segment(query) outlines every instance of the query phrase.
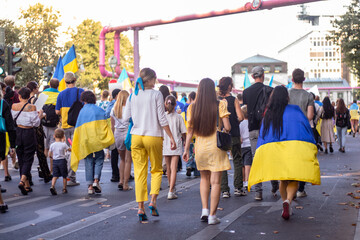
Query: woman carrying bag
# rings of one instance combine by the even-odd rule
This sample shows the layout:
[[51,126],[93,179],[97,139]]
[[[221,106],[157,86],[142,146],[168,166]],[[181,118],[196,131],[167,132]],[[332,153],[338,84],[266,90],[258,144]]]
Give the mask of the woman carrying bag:
[[[187,162],[189,159],[189,150],[192,137],[196,136],[195,148],[196,164],[200,173],[201,178],[200,183],[200,191],[202,207],[201,221],[206,221],[210,224],[217,224],[221,222],[216,216],[216,212],[220,198],[221,186],[220,188],[222,171],[229,170],[231,167],[228,157],[227,152],[218,148],[217,137],[217,129],[220,130],[222,128],[217,127],[217,121],[219,126],[223,125],[224,131],[229,132],[231,128],[229,118],[230,113],[227,110],[227,103],[225,99],[218,102],[216,95],[214,81],[208,78],[201,79],[198,89],[195,102],[189,106],[188,113],[188,133],[186,138],[185,151],[182,158]],[[210,184],[211,186],[210,209],[209,211],[209,204]]]

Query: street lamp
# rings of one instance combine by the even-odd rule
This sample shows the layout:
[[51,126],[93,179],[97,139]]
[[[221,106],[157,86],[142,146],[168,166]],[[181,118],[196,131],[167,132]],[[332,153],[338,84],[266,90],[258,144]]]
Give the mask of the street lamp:
[[114,78],[115,74],[115,69],[118,63],[118,60],[117,59],[114,55],[110,57],[109,60],[109,64],[112,70],[112,78]]

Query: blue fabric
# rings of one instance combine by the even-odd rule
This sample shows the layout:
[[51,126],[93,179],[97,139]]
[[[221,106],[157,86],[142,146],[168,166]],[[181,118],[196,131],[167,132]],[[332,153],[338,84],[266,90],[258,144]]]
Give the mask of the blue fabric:
[[77,89],[79,89],[79,92],[78,99],[80,99],[81,93],[85,91],[81,88],[77,88],[75,87],[73,88],[68,88],[59,93],[57,100],[56,106],[55,110],[59,110],[63,107],[68,107],[69,109],[76,100],[77,94]]
[[144,89],[144,87],[142,78],[139,77],[136,82],[135,87],[135,91],[134,91],[136,96],[137,94],[138,96],[139,88],[139,84],[140,86],[140,87],[143,91]]
[[355,103],[353,103],[350,107],[349,111],[350,110],[359,110],[359,106]]
[[112,109],[113,108],[116,101],[115,99],[113,100],[109,103],[107,108],[106,111],[106,117],[109,118],[110,118],[110,113]]
[[131,132],[130,134],[132,128],[134,124],[133,123],[132,118],[130,118],[129,123],[128,131],[126,136],[125,141],[124,143],[127,150],[130,151],[131,151],[131,139],[132,137]]
[[187,111],[190,104],[188,103],[186,103],[184,107],[185,117],[186,122],[187,120]]
[[295,105],[289,105],[285,109],[283,116],[283,130],[279,139],[273,131],[272,125],[270,128],[266,136],[263,136],[263,124],[261,127],[257,144],[257,149],[262,145],[269,143],[275,142],[290,141],[294,140],[307,142],[311,143],[316,144],[311,127],[308,120],[301,110],[299,106]]
[[315,104],[316,102],[320,107],[324,105],[323,104],[321,101],[315,100]]
[[95,121],[102,120],[106,120],[105,111],[101,108],[97,106],[94,104],[85,104],[83,108],[81,110],[78,117],[75,128],[77,128],[83,125],[83,124]]
[[176,103],[175,109],[177,110],[180,109],[182,113],[183,112],[184,112],[185,105],[181,102],[180,101],[176,101],[177,105]]
[[[49,89],[46,89],[42,92],[51,92],[60,93],[57,89],[51,88],[47,88]],[[80,92],[79,91],[79,93],[80,93]]]

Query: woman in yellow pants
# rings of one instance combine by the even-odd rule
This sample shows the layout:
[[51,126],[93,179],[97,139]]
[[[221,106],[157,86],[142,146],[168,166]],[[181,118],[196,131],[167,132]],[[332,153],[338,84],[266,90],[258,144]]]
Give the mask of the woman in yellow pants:
[[151,200],[149,207],[152,216],[159,216],[156,204],[157,197],[160,190],[162,174],[162,158],[163,138],[164,130],[170,138],[172,150],[176,149],[176,145],[168,124],[165,113],[163,97],[161,93],[153,89],[157,78],[155,71],[149,68],[145,68],[140,71],[140,77],[136,80],[135,91],[127,100],[124,116],[125,121],[131,118],[134,124],[130,132],[132,135],[131,151],[134,167],[136,200],[139,206],[138,214],[140,222],[148,220],[145,213],[144,202],[148,200],[147,180],[148,166],[148,160],[150,157],[151,169]]

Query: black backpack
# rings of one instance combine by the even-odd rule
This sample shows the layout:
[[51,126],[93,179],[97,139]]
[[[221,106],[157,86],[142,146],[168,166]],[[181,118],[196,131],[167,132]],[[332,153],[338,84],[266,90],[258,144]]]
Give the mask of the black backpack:
[[266,93],[266,86],[263,86],[263,88],[261,92],[259,94],[256,102],[255,105],[254,111],[249,114],[252,116],[249,116],[249,121],[251,117],[251,119],[253,122],[258,123],[260,124],[263,118],[268,99],[268,97]]
[[42,109],[43,109],[43,111],[46,115],[41,121],[43,125],[43,126],[50,127],[56,127],[58,124],[60,120],[60,118],[56,113],[55,109],[55,105],[51,104],[45,104]]
[[68,125],[73,126],[77,125],[76,124],[79,113],[83,106],[83,105],[79,99],[79,87],[77,90],[77,94],[76,101],[73,103],[68,112],[68,117],[67,121]]
[[349,116],[348,112],[343,113],[337,112],[336,113],[336,126],[340,127],[342,128],[347,127],[348,123],[348,120]]

